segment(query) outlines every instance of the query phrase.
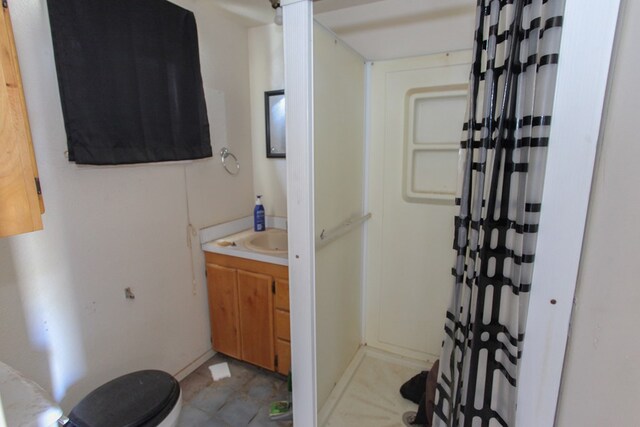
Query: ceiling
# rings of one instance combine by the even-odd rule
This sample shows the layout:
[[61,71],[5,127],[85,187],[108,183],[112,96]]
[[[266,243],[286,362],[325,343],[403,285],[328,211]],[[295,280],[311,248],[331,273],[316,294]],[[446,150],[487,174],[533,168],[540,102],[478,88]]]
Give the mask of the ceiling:
[[314,14],[318,14],[337,10],[376,2],[382,0],[314,0]]
[[[342,41],[368,60],[379,60],[418,56],[442,52],[469,49],[473,36],[474,22],[477,4],[477,0],[313,0],[314,16],[315,20],[336,34]],[[232,14],[232,18],[249,28],[273,23],[274,15],[270,0],[199,0],[212,2],[221,8]]]
[[[268,24],[273,22],[274,12],[271,6],[270,0],[213,0],[214,3],[223,9],[237,16],[248,26],[256,26]],[[318,14],[375,2],[381,0],[314,0],[314,13]]]

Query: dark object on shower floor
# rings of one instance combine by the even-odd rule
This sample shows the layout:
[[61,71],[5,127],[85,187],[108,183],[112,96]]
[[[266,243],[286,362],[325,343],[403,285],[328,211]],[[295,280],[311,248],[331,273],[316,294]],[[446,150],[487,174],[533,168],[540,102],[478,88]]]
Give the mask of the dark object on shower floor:
[[427,378],[429,371],[423,371],[416,375],[402,385],[400,389],[400,392],[403,397],[419,405],[421,399],[422,399],[426,390],[426,384]]
[[[411,425],[419,425],[427,427],[431,427],[433,420],[433,415],[435,407],[435,396],[439,366],[439,359],[433,365],[430,371],[424,371],[412,378],[403,385],[400,390],[402,396],[414,402],[419,404],[417,413],[409,412],[403,414],[403,423],[408,426]],[[414,400],[416,395],[419,391],[423,391],[418,400]]]

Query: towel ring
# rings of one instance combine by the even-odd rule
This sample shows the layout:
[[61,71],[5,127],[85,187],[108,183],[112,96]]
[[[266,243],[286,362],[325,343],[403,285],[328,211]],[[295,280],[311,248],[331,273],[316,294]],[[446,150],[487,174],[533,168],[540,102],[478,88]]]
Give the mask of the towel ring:
[[[239,173],[240,166],[237,158],[234,154],[230,152],[227,147],[221,149],[220,153],[221,159],[222,164],[224,168],[229,174],[234,176]],[[230,156],[233,160],[233,164],[227,164],[227,160]]]

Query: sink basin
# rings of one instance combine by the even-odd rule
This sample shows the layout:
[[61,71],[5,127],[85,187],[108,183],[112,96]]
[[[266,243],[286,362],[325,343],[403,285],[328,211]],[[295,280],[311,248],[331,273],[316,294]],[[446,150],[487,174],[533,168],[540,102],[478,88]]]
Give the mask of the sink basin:
[[288,235],[286,230],[276,229],[268,229],[263,232],[258,232],[245,240],[244,244],[246,248],[257,252],[275,254],[283,254],[288,252]]

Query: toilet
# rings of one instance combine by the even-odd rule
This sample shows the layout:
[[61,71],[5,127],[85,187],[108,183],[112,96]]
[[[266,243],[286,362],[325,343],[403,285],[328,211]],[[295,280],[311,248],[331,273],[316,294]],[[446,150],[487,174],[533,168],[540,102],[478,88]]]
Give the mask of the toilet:
[[176,427],[182,404],[181,390],[178,381],[168,373],[157,370],[144,370],[127,374],[110,381],[91,392],[74,407],[67,418],[62,416],[62,411],[41,387],[0,361],[0,425],[4,419],[7,426],[20,425],[56,426],[60,423],[69,427]]
[[157,370],[143,370],[124,375],[108,382],[91,392],[74,407],[68,416],[69,420],[67,426],[76,427],[175,427],[180,413],[182,403],[180,386],[177,380],[168,373]]

